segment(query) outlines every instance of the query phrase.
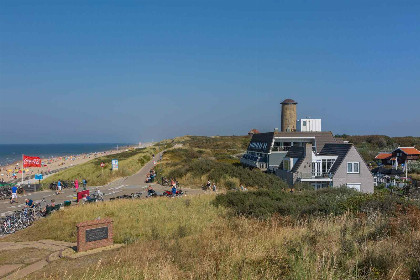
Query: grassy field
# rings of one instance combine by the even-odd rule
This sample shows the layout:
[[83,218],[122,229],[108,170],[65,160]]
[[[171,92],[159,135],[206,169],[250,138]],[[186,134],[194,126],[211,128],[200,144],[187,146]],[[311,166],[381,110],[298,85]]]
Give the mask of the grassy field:
[[420,279],[420,231],[419,208],[396,205],[392,215],[379,209],[368,211],[361,209],[357,211],[348,210],[340,214],[309,215],[305,217],[275,214],[263,219],[247,218],[232,211],[230,207],[214,205],[215,195],[202,195],[196,197],[172,199],[163,198],[95,204],[73,207],[36,222],[34,226],[19,232],[7,239],[24,241],[51,238],[56,240],[75,241],[75,223],[98,217],[111,217],[114,221],[116,242],[128,244],[118,251],[106,252],[74,260],[60,260],[31,275],[31,279],[255,279]]
[[[161,148],[179,144],[181,148],[168,150],[157,168],[159,174],[176,177],[183,185],[198,186],[210,179],[227,189],[237,188],[240,183],[250,187],[251,191],[228,191],[215,195],[214,193],[188,197],[117,201],[71,207],[38,221],[33,226],[2,239],[6,241],[22,241],[46,239],[76,241],[76,223],[105,216],[114,220],[114,242],[126,244],[123,248],[73,260],[65,259],[52,263],[40,271],[33,273],[29,279],[288,279],[366,280],[371,279],[420,280],[420,206],[418,201],[394,195],[384,190],[374,194],[363,194],[344,188],[336,189],[312,190],[302,187],[291,194],[283,182],[277,178],[259,171],[243,168],[238,165],[236,155],[244,151],[249,137],[208,138],[188,136],[160,142]],[[140,160],[145,154],[136,155]]]
[[[119,153],[119,154],[100,157],[93,159],[88,162],[69,168],[51,176],[41,181],[44,188],[47,188],[51,183],[60,180],[71,181],[77,178],[80,182],[83,178],[87,180],[89,185],[97,186],[106,184],[118,178],[132,175],[136,172],[146,163],[151,160],[153,154],[158,152],[159,148],[160,147],[154,146],[146,148],[131,150]],[[119,159],[119,167],[118,171],[111,171],[111,159]],[[105,162],[105,166],[103,169],[103,174],[100,166],[101,162]]]

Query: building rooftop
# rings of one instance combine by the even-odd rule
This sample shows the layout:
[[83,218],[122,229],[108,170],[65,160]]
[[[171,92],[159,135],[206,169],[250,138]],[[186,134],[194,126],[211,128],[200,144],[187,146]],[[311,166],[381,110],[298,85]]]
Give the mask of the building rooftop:
[[336,143],[326,143],[319,154],[320,155],[334,155],[338,156],[334,163],[330,170],[330,173],[335,174],[342,162],[351,148],[353,144],[343,143],[344,144]]
[[398,149],[405,153],[407,155],[420,155],[420,151],[413,147],[398,147]]
[[260,143],[265,143],[268,145],[261,146],[264,148],[253,148],[249,147],[248,150],[257,150],[261,152],[268,153],[270,152],[271,146],[274,138],[283,138],[287,139],[300,138],[314,138],[315,140],[316,151],[319,152],[323,148],[326,143],[344,143],[341,141],[336,140],[331,132],[266,132],[268,133],[253,134],[251,142]]
[[376,159],[382,160],[389,159],[391,158],[392,154],[393,153],[391,153],[382,152],[378,154],[375,158]]
[[292,99],[285,99],[284,101],[279,104],[297,104],[297,102]]

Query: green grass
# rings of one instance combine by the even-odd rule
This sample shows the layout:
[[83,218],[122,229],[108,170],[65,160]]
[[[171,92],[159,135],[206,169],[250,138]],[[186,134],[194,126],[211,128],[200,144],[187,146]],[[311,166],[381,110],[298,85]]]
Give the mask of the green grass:
[[223,213],[223,209],[215,209],[210,202],[213,197],[209,196],[205,196],[199,199],[185,197],[181,199],[160,198],[137,200],[122,200],[92,204],[88,204],[67,208],[62,211],[55,212],[48,218],[39,220],[32,226],[24,230],[18,232],[9,238],[15,241],[32,241],[46,239],[59,240],[71,242],[76,242],[76,227],[77,223],[102,217],[110,218],[114,220],[114,241],[118,243],[131,243],[142,240],[152,240],[160,238],[167,238],[171,239],[175,236],[184,236],[202,231],[213,221],[217,218],[218,214]]
[[[69,181],[86,179],[91,186],[97,186],[106,184],[118,178],[132,175],[136,172],[146,163],[151,160],[151,155],[158,152],[159,148],[155,146],[146,148],[131,150],[112,155],[109,155],[93,159],[88,162],[69,168],[51,176],[41,181],[44,188],[48,188],[51,183],[59,180]],[[112,167],[111,162],[112,159],[119,159],[119,167],[118,171],[112,171],[111,168]],[[101,162],[105,162],[105,166],[102,171],[100,166]]]

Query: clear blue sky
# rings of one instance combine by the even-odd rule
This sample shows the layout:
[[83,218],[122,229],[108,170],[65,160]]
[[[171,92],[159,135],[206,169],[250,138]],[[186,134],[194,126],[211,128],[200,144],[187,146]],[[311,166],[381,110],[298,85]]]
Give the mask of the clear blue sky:
[[280,126],[280,101],[291,98],[298,102],[298,117],[323,118],[323,130],[330,130],[337,134],[384,134],[392,136],[420,136],[420,1],[199,1],[40,1],[0,0],[0,143],[134,142],[161,139],[188,134],[201,135],[243,135],[253,127],[266,132]]

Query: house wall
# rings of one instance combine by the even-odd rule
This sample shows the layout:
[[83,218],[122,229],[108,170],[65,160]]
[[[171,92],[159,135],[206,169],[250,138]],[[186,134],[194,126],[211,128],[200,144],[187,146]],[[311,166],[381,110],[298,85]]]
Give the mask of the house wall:
[[275,174],[283,180],[286,181],[289,186],[292,186],[294,183],[295,179],[293,175],[294,174],[285,170],[280,169],[276,169]]
[[306,143],[305,146],[305,157],[303,161],[299,167],[296,173],[295,172],[296,176],[294,177],[301,177],[298,175],[302,174],[306,174],[307,175],[312,173],[312,154],[313,156],[312,148],[312,144],[310,143]]
[[[373,176],[368,168],[366,164],[354,146],[352,146],[338,169],[335,174],[333,178],[333,187],[339,187],[346,184],[351,183],[360,183],[361,187],[360,188],[361,192],[370,193],[374,193],[374,180]],[[347,174],[347,162],[360,162],[360,172],[357,174]]]

